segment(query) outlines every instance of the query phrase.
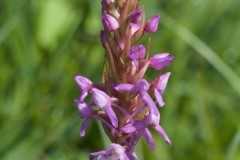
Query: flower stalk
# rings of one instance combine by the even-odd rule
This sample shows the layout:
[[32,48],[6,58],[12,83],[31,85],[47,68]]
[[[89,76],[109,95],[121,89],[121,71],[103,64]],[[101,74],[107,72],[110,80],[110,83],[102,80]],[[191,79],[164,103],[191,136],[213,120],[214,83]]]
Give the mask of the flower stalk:
[[[102,124],[104,130],[112,143],[108,149],[90,154],[89,159],[99,158],[97,160],[136,160],[138,159],[133,149],[142,135],[145,138],[152,150],[155,150],[155,144],[152,136],[148,128],[151,127],[164,138],[167,144],[172,144],[166,133],[160,124],[160,113],[157,107],[161,108],[164,106],[163,95],[170,75],[170,71],[164,74],[159,74],[152,82],[148,82],[144,77],[148,68],[152,68],[159,71],[166,67],[172,62],[173,58],[169,53],[160,53],[148,58],[149,50],[149,45],[146,50],[144,45],[138,43],[145,33],[153,33],[157,32],[160,15],[155,15],[146,22],[144,9],[140,8],[140,0],[102,0],[102,16],[103,30],[100,31],[100,37],[102,45],[105,50],[105,59],[102,83],[97,85],[87,78],[79,75],[75,75],[75,79],[81,92],[80,97],[74,101],[77,103],[79,116],[84,119],[79,135],[84,136],[88,124],[92,119],[99,120]],[[90,95],[91,99],[90,102],[86,102],[87,95]]]

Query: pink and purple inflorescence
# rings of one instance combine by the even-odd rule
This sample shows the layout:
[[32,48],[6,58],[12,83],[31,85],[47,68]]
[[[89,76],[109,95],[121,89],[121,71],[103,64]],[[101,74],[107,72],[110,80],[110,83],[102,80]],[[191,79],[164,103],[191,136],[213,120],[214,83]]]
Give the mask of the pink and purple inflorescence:
[[[90,160],[97,158],[100,160],[136,160],[138,159],[134,151],[135,146],[142,135],[145,138],[152,150],[155,150],[155,144],[152,136],[148,128],[151,127],[164,138],[167,144],[172,144],[166,133],[160,124],[160,113],[157,107],[161,108],[165,105],[162,96],[166,88],[167,83],[170,76],[170,72],[157,75],[155,79],[150,82],[143,78],[148,68],[152,68],[156,70],[160,71],[171,63],[174,57],[167,53],[160,53],[148,58],[149,52],[149,46],[145,48],[144,45],[138,43],[145,33],[155,33],[158,28],[158,24],[160,19],[160,15],[155,15],[146,22],[144,10],[139,7],[139,0],[102,0],[102,21],[104,28],[100,33],[100,38],[105,51],[106,63],[104,64],[103,79],[101,84],[97,84],[85,77],[76,74],[74,77],[80,89],[81,93],[79,98],[75,100],[78,107],[79,116],[84,120],[81,128],[80,135],[84,137],[86,128],[91,120],[95,119],[101,122],[105,132],[112,143],[106,150],[93,153],[89,156]],[[85,100],[88,94],[91,98],[90,102]]]

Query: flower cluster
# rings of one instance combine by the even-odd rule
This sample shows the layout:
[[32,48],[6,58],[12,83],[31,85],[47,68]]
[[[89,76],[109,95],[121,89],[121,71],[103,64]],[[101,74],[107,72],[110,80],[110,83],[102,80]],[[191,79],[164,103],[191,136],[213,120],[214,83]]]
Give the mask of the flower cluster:
[[[155,147],[153,138],[148,128],[151,127],[164,138],[167,144],[172,144],[164,130],[160,125],[160,114],[157,106],[160,108],[164,106],[163,95],[171,72],[158,75],[151,83],[143,78],[148,68],[152,68],[159,71],[170,64],[174,57],[166,53],[157,54],[149,58],[149,46],[146,48],[142,45],[138,43],[145,33],[155,33],[158,28],[158,24],[160,19],[160,15],[155,15],[146,22],[144,10],[139,7],[139,0],[102,0],[102,21],[104,28],[100,33],[101,42],[105,50],[105,61],[103,76],[103,80],[101,84],[94,83],[89,79],[79,75],[75,75],[75,79],[80,89],[81,93],[80,97],[74,101],[77,103],[79,116],[84,119],[81,129],[80,135],[84,137],[86,128],[90,120],[95,119],[99,120],[102,124],[105,131],[112,143],[108,149],[90,154],[90,160],[97,158],[100,160],[137,160],[137,156],[134,152],[134,148],[141,136],[145,138],[153,151]],[[90,101],[85,100],[87,96],[90,97]]]

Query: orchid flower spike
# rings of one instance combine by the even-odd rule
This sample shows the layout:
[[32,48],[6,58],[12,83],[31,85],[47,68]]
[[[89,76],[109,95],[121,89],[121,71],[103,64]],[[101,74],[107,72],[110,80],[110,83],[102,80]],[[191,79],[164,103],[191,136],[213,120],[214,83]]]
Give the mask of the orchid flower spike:
[[139,160],[134,150],[136,145],[141,137],[144,137],[152,150],[156,148],[155,143],[149,128],[153,128],[165,140],[167,144],[171,144],[171,141],[163,128],[160,124],[160,115],[161,107],[165,106],[163,95],[166,89],[167,83],[170,76],[170,72],[156,76],[155,80],[149,79],[152,83],[148,82],[145,77],[148,68],[152,68],[159,71],[172,63],[174,57],[167,53],[156,54],[149,58],[146,54],[148,55],[150,47],[138,43],[146,33],[155,33],[158,29],[160,15],[155,15],[146,22],[144,9],[140,7],[140,0],[102,0],[102,22],[103,28],[100,32],[100,40],[105,52],[102,79],[102,83],[98,84],[94,83],[86,77],[79,75],[75,75],[74,78],[80,90],[80,97],[75,100],[78,112],[83,121],[80,131],[80,136],[84,136],[87,126],[91,120],[100,120],[106,134],[111,141],[111,143],[107,149],[89,154],[89,160],[99,159],[97,160]]

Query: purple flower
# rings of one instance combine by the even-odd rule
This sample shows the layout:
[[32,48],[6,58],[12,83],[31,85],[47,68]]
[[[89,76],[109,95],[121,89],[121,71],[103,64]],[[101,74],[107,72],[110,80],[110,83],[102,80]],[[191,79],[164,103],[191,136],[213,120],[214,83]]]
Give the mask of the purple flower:
[[81,89],[82,90],[86,90],[90,88],[92,84],[92,82],[88,79],[84,77],[79,75],[75,75],[74,77],[78,85]]
[[[129,84],[123,84],[116,87],[114,88],[117,90],[124,90],[132,92],[140,92],[141,94],[142,99],[144,100],[147,105],[147,106],[149,109],[149,114],[145,116],[145,117],[143,120],[137,121],[133,123],[128,124],[123,127],[122,126],[122,131],[126,133],[132,133],[137,131],[142,132],[146,127],[150,125],[164,138],[167,143],[167,144],[171,144],[171,142],[167,135],[163,129],[159,124],[160,120],[160,115],[157,109],[155,104],[151,98],[146,91],[147,91],[149,87],[146,85],[146,81],[144,80],[140,80],[142,81],[138,81],[134,87],[130,87],[132,86]],[[154,144],[150,135],[145,131],[145,133],[143,132],[145,138],[146,138],[152,149],[154,149]],[[163,85],[159,85],[159,89],[165,89],[164,84],[166,84],[166,79],[163,75],[162,84]]]
[[104,26],[108,29],[107,30],[111,32],[117,30],[119,28],[119,24],[117,20],[112,16],[108,14],[104,14],[103,17],[103,22]]
[[141,20],[142,10],[140,9],[137,9],[133,10],[130,14],[129,19],[131,23],[137,23]]
[[92,88],[93,102],[98,106],[101,108],[103,108],[107,105],[111,104],[111,98],[104,92],[96,88]]
[[91,81],[88,79],[84,77],[79,75],[76,75],[74,76],[75,80],[80,88],[82,92],[80,97],[80,101],[83,102],[83,101],[88,94],[88,91],[91,89],[92,85],[92,81]]
[[158,80],[156,88],[154,89],[154,93],[158,103],[160,107],[163,107],[165,103],[164,102],[162,98],[162,94],[163,94],[166,88],[167,83],[169,78],[171,74],[172,73],[168,72],[160,76],[160,78]]
[[164,53],[160,54],[157,54],[151,57],[150,60],[150,66],[157,70],[159,70],[163,69],[163,68],[171,63],[174,57],[170,55],[168,54],[170,53]]
[[130,143],[129,145],[132,150],[135,146],[139,138],[142,136],[145,138],[149,145],[152,150],[155,150],[155,143],[152,136],[150,132],[147,128],[143,128],[145,129],[142,129],[132,133],[133,135],[131,138]]
[[112,143],[108,148],[108,149],[101,151],[93,153],[90,154],[89,159],[92,160],[96,157],[99,159],[97,160],[130,160],[127,155],[126,150],[124,147],[118,144]]
[[92,107],[91,109],[90,106],[85,103],[82,103],[76,100],[77,106],[78,104],[78,109],[79,115],[81,118],[85,118],[85,120],[83,122],[82,127],[81,125],[80,136],[82,136],[82,138],[85,134],[86,127],[87,127],[89,122],[94,115]]
[[127,74],[130,76],[139,75],[140,78],[142,74],[143,76],[149,64],[149,62],[147,61],[143,62],[139,60],[141,60],[145,57],[146,51],[144,46],[142,45],[138,45],[136,46],[131,48],[129,52],[128,53],[128,57],[132,60],[129,64],[127,68]]
[[139,45],[134,47],[129,51],[129,53],[128,54],[131,59],[134,60],[139,60],[143,59],[146,53],[145,47],[143,45]]
[[138,160],[134,150],[139,138],[144,137],[152,150],[155,150],[155,143],[148,127],[151,127],[159,133],[169,145],[171,142],[160,124],[160,113],[156,105],[162,107],[164,103],[162,96],[165,90],[171,72],[160,75],[150,84],[143,78],[148,68],[151,67],[157,70],[161,70],[172,62],[173,58],[168,53],[158,54],[152,57],[148,58],[150,42],[149,40],[147,53],[144,46],[138,43],[146,32],[152,33],[157,32],[160,15],[155,15],[146,22],[144,9],[140,8],[140,0],[101,0],[102,4],[102,18],[103,28],[100,32],[100,37],[102,45],[105,51],[102,79],[102,84],[96,84],[82,76],[76,75],[75,79],[80,89],[81,93],[80,97],[76,101],[78,108],[79,115],[83,120],[80,132],[80,136],[84,136],[86,128],[92,119],[99,120],[103,126],[106,134],[113,143],[105,150],[93,153],[89,156],[90,160],[96,159],[101,160]]
[[149,19],[145,26],[145,31],[151,33],[152,33],[156,32],[158,28],[158,24],[160,19],[160,15],[155,15],[155,16]]
[[141,27],[141,25],[137,23],[131,23],[130,26],[131,31],[131,35],[134,35]]
[[159,114],[156,106],[149,94],[147,92],[149,88],[149,84],[148,83],[145,79],[140,79],[142,80],[138,80],[135,85],[129,84],[121,84],[115,87],[114,88],[118,91],[127,91],[127,92],[140,94],[141,97],[148,107],[149,107],[153,114],[157,115]]
[[79,115],[81,118],[85,118],[85,120],[83,122],[82,127],[81,125],[80,135],[82,138],[85,134],[85,131],[91,119],[94,118],[100,120],[108,129],[109,127],[109,130],[118,136],[121,136],[119,132],[110,124],[104,119],[100,117],[101,116],[95,114],[93,109],[91,108],[92,106],[90,104],[82,103],[78,100],[75,100],[76,104],[77,102]]
[[[122,126],[122,131],[126,133],[132,133],[137,131],[141,131],[140,132],[148,126],[150,125],[151,126],[163,137],[167,144],[171,145],[171,142],[163,128],[159,125],[160,119],[160,114],[157,115],[150,113],[147,115],[146,115],[144,119],[139,121],[137,121],[132,124],[128,124],[123,127]],[[148,141],[150,145],[153,149],[153,143],[151,139],[152,138],[148,136],[147,138],[151,138],[148,140]]]
[[78,108],[79,116],[82,118],[90,118],[94,115],[93,110],[88,104],[79,102],[76,100],[76,101]]
[[111,98],[104,92],[98,89],[94,88],[92,88],[91,92],[92,90],[93,101],[95,104],[96,105],[101,108],[104,108],[113,126],[116,128],[118,127],[118,120],[116,115],[112,108],[111,103]]

